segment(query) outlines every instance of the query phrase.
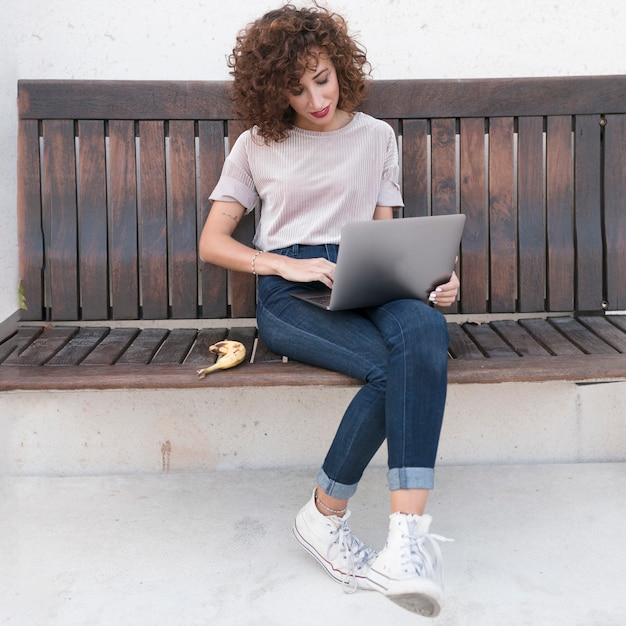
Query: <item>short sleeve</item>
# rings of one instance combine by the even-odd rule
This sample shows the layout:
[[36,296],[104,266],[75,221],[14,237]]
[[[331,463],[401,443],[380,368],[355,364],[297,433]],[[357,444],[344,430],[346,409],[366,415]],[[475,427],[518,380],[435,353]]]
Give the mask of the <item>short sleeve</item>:
[[228,202],[236,201],[244,207],[247,213],[253,211],[259,202],[259,197],[254,184],[249,165],[247,150],[248,131],[239,137],[225,161],[220,178],[216,186],[209,196],[210,200],[214,201],[218,200]]
[[399,183],[399,168],[397,144],[393,130],[389,126],[389,132],[387,144],[387,148],[380,186],[377,199],[377,206],[387,206],[395,208],[404,206],[403,200]]

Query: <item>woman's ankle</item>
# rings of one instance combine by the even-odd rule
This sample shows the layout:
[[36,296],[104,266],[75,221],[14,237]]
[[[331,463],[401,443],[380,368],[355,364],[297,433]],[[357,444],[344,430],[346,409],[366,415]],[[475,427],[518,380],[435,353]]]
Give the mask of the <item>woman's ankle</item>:
[[[314,493],[314,501],[317,509],[323,516],[332,516],[343,517],[347,511],[347,500],[334,498],[324,493],[318,486]],[[319,497],[323,493],[323,499]]]

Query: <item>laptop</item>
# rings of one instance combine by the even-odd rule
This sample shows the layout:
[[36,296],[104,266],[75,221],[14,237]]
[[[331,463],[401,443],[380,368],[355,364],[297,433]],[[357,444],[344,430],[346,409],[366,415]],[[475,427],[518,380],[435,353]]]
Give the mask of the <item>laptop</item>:
[[419,299],[427,302],[430,294],[435,287],[448,281],[454,269],[465,222],[465,214],[444,215],[377,220],[348,223],[343,227],[332,289],[312,287],[301,292],[292,292],[293,296],[325,309],[333,311],[381,305],[397,299]]

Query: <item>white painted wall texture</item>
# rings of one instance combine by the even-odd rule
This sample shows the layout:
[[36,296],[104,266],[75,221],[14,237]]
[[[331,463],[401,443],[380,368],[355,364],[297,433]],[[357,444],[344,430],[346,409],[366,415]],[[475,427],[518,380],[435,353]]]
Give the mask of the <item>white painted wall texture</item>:
[[[280,6],[281,1],[255,0],[2,0],[0,27],[0,271],[0,321],[17,309],[18,264],[16,204],[16,85],[18,79],[228,79],[225,59],[240,28],[265,11]],[[343,14],[368,50],[375,78],[535,76],[564,75],[619,74],[626,72],[626,3],[622,0],[387,0],[329,0],[328,6]]]

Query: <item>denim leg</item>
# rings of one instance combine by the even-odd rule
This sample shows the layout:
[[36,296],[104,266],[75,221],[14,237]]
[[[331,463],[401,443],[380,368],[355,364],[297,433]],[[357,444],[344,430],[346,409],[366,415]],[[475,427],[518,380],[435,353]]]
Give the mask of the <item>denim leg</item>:
[[[261,336],[269,348],[290,358],[348,374],[364,382],[344,413],[319,475],[319,483],[327,494],[340,498],[348,498],[354,493],[365,469],[384,440],[388,439],[390,488],[431,488],[445,398],[447,354],[447,331],[443,316],[423,303],[411,300],[399,301],[380,307],[355,311],[327,312],[291,297],[288,292],[304,287],[275,277],[260,277],[257,319]],[[309,250],[307,254],[322,256],[321,252]]]
[[387,387],[385,407],[390,489],[413,488],[432,488],[434,479],[434,469],[445,404],[447,388],[447,350],[449,339],[445,318],[437,311],[421,302],[413,300],[399,300],[377,308],[367,309],[368,316],[376,325],[386,344],[388,354]]

